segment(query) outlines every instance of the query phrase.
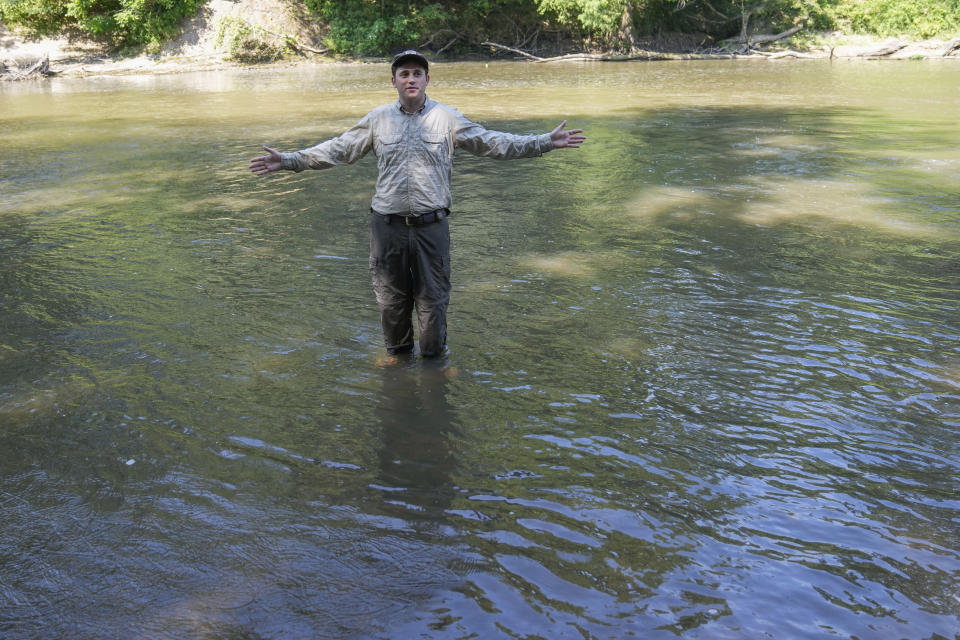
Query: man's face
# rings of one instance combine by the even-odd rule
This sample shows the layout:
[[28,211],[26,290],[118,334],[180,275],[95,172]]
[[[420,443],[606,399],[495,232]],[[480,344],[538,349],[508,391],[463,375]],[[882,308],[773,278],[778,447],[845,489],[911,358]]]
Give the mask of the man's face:
[[429,81],[429,76],[423,67],[413,62],[409,62],[397,67],[392,78],[392,85],[397,89],[400,101],[409,104],[418,104],[423,96],[426,87]]

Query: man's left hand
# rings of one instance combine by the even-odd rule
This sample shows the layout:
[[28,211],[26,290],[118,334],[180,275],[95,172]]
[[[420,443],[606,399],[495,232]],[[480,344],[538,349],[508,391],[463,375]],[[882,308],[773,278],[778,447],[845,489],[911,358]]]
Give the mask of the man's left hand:
[[583,130],[579,129],[563,130],[568,121],[564,120],[550,133],[552,148],[578,148],[587,139],[582,134]]

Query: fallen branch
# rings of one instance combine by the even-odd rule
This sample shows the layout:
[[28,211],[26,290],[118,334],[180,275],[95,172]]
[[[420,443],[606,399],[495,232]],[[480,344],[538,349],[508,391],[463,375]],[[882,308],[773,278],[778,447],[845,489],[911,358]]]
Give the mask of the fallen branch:
[[440,55],[448,48],[454,44],[459,40],[460,36],[457,35],[445,45],[443,47],[436,51],[436,55]]
[[726,39],[721,41],[721,45],[729,50],[730,45],[739,45],[737,53],[748,53],[752,46],[760,44],[766,44],[790,37],[800,31],[804,26],[801,24],[778,34],[758,34],[747,37],[745,40],[740,37]]
[[727,16],[726,14],[722,13],[712,6],[709,2],[709,0],[703,0],[704,4],[712,11],[719,16],[724,19],[724,22],[728,22],[734,20],[738,18],[738,16]]
[[451,29],[443,28],[433,33],[428,40],[420,44],[418,48],[421,50],[425,50],[432,45],[434,45],[438,37],[445,34],[449,34],[453,36],[452,40],[448,41],[446,45],[439,51],[436,53],[440,53],[452,44],[460,39],[461,34]]
[[483,46],[488,46],[520,55],[535,61],[545,61],[547,59],[530,54],[521,50],[496,43],[487,41],[480,44]]
[[778,34],[756,35],[750,36],[748,42],[750,45],[774,42],[791,36],[800,31],[803,27],[803,25],[798,25]]
[[266,33],[281,39],[290,46],[295,49],[322,55],[329,52],[329,49],[318,49],[305,45],[295,36],[287,34],[283,34],[275,32],[260,26],[259,28],[263,30]]

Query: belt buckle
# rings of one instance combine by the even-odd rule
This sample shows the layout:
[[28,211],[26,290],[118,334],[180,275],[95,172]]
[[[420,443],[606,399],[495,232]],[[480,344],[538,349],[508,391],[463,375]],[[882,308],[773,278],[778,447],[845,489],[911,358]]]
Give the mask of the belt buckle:
[[412,214],[410,215],[404,216],[405,225],[408,227],[417,226],[412,220],[416,220],[417,216]]

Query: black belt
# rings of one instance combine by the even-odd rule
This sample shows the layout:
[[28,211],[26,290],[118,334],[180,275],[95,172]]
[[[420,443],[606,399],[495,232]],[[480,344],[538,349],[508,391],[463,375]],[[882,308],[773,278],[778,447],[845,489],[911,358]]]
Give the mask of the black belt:
[[444,207],[436,210],[420,214],[411,214],[407,215],[397,214],[385,214],[387,224],[392,224],[393,222],[402,223],[408,226],[422,226],[439,222],[450,215],[450,211]]

